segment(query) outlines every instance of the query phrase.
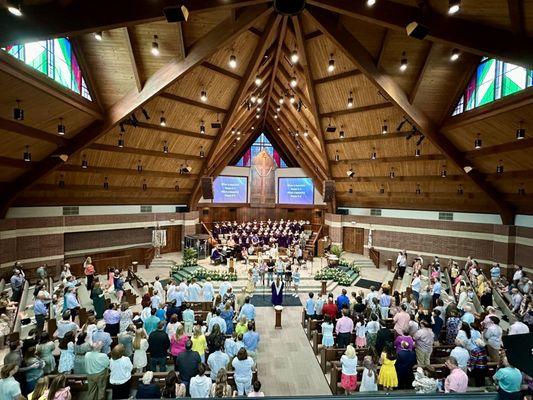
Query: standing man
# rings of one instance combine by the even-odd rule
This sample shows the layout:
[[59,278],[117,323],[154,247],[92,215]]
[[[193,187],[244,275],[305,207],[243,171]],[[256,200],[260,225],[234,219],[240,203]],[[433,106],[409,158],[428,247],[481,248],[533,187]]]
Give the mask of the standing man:
[[493,379],[497,382],[498,386],[499,399],[504,400],[519,400],[521,397],[521,391],[522,373],[516,368],[511,365],[505,355],[502,355],[498,371],[494,374]]
[[450,370],[450,374],[446,377],[444,385],[445,393],[464,393],[467,391],[468,383],[468,377],[466,373],[460,368],[459,368],[457,360],[451,356],[445,360],[445,366]]
[[353,321],[349,316],[349,309],[342,309],[342,316],[337,322],[336,326],[337,340],[338,340],[337,344],[338,348],[345,348],[350,344],[351,340],[351,335],[353,331],[354,326]]
[[441,283],[439,278],[436,277],[432,289],[432,304],[434,308],[437,304],[437,300],[440,299],[440,298],[442,287]]
[[156,330],[151,333],[148,339],[150,356],[150,370],[157,373],[157,367],[159,364],[160,372],[166,372],[166,366],[167,356],[168,350],[170,346],[170,341],[168,336],[166,332],[164,331],[165,323],[164,321],[160,321],[158,325]]
[[36,337],[39,338],[41,334],[44,330],[44,326],[46,318],[48,314],[48,309],[45,303],[46,297],[44,291],[39,291],[36,299],[34,305],[34,310],[36,321]]
[[433,348],[434,337],[434,333],[430,328],[429,324],[425,319],[420,322],[420,329],[416,332],[414,336],[415,342],[415,349],[417,360],[417,364],[422,367],[430,364],[430,359]]
[[[19,303],[22,295],[23,286],[25,282],[25,278],[24,274],[20,268],[15,268],[12,276],[10,280],[12,290],[12,294],[11,301]],[[18,265],[20,264],[15,264]]]
[[341,313],[343,308],[349,308],[350,302],[350,301],[347,295],[347,291],[346,289],[342,289],[342,293],[338,296],[336,301],[339,315]]
[[88,388],[86,399],[91,400],[104,400],[106,397],[106,389],[109,372],[108,368],[110,364],[110,360],[106,353],[101,352],[103,346],[102,342],[94,342],[91,351],[87,352],[84,357],[87,376]]

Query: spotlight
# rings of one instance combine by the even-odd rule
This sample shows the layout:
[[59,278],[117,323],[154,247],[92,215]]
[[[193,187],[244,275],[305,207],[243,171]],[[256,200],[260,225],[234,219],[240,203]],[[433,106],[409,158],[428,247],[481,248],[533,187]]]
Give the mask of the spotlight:
[[218,113],[217,116],[217,120],[216,122],[212,122],[211,125],[212,129],[217,129],[221,128],[221,124],[219,120]]
[[517,140],[521,140],[525,138],[526,133],[526,129],[522,127],[523,122],[521,121],[520,120],[518,129],[516,131],[516,138]]
[[460,185],[462,184],[458,185],[457,193],[458,195],[462,195],[464,194],[464,190],[462,185]]
[[165,127],[166,125],[166,118],[164,116],[164,111],[161,111],[160,124],[160,126]]
[[500,160],[499,161],[496,168],[496,173],[501,174],[505,171],[504,170],[503,162],[504,161]]
[[137,170],[140,174],[143,170],[143,167],[141,163],[141,160],[138,160]]
[[388,133],[388,129],[387,120],[384,120],[382,127],[382,134],[386,134]]
[[345,134],[344,130],[341,130],[339,133],[339,139],[343,139],[345,138]]
[[205,134],[206,132],[205,128],[204,121],[201,121],[200,132],[200,134]]
[[455,48],[454,48],[451,53],[450,60],[452,61],[456,61],[458,60],[460,56],[460,52],[459,49]]
[[334,71],[335,69],[335,61],[333,57],[333,54],[330,54],[330,58],[329,60],[327,69],[330,73]]
[[477,150],[481,149],[482,145],[482,140],[480,136],[480,134],[478,134],[477,137],[474,142],[474,148]]
[[17,105],[13,110],[13,115],[15,120],[20,121],[24,120],[24,111],[21,106],[21,102],[20,100],[16,100]]
[[346,171],[347,176],[351,179],[353,179],[353,178],[355,175],[355,173],[351,167],[348,171]]
[[228,64],[231,69],[235,69],[237,66],[237,60],[235,55],[234,54],[230,55],[230,56]]
[[415,151],[415,157],[420,157],[421,153],[421,152],[420,148],[417,147]]
[[447,172],[446,167],[447,166],[443,165],[441,170],[440,175],[442,178],[446,178],[447,176]]
[[121,123],[119,123],[120,133],[124,133],[126,132],[125,129],[124,125],[121,121]]
[[279,104],[283,104],[284,102],[284,96],[281,96],[279,100]]
[[31,162],[31,152],[29,151],[29,147],[27,144],[25,147],[25,152],[23,154],[23,160],[26,162]]
[[254,81],[256,86],[260,86],[262,83],[262,79],[258,76],[256,76],[255,81]]
[[200,146],[200,150],[199,155],[202,159],[203,158],[205,157],[205,152],[203,146]]
[[348,108],[352,108],[354,104],[352,93],[351,91],[349,97],[347,101],[347,106]]
[[291,54],[290,59],[293,64],[297,63],[299,60],[299,56],[296,50],[293,50]]
[[202,90],[201,93],[200,98],[202,102],[207,102],[207,94],[205,90]]
[[367,0],[366,3],[368,7],[371,7],[375,5],[376,1],[377,0]]
[[103,35],[102,31],[98,31],[93,34],[94,35],[94,39],[98,41],[102,41],[103,39]]
[[290,86],[293,88],[297,86],[297,80],[296,76],[293,76],[290,81]]
[[109,184],[107,176],[106,178],[105,176],[103,186],[105,190],[108,190],[109,188]]
[[147,111],[147,110],[142,107],[141,106],[141,111],[146,121],[150,120],[150,117]]
[[159,56],[160,54],[158,42],[158,37],[159,36],[155,35],[154,36],[151,49],[151,53],[155,56]]
[[23,15],[20,2],[19,2],[17,6],[13,5],[15,4],[9,4],[8,2],[7,9],[11,14],[15,16],[20,17]]
[[168,154],[169,153],[169,149],[167,141],[164,141],[163,144],[163,152],[164,154]]
[[389,177],[390,179],[394,179],[395,178],[395,174],[394,167],[391,167],[391,169],[389,173]]
[[88,162],[86,158],[86,155],[83,155],[82,157],[82,161],[81,166],[83,169],[87,169],[88,167]]
[[383,184],[380,186],[379,192],[380,194],[384,194],[385,192],[385,188]]
[[336,150],[335,154],[335,158],[334,156],[336,162],[339,162],[340,161],[340,157],[339,152],[340,151]]
[[142,189],[144,191],[146,191],[148,187],[146,181],[146,179],[143,180]]
[[124,138],[122,132],[120,135],[119,133],[118,146],[119,148],[123,148],[124,146]]
[[59,118],[59,123],[57,129],[57,133],[62,136],[65,135],[66,131],[66,128],[64,124],[63,123],[63,118]]
[[461,1],[459,0],[449,0],[449,5],[448,14],[452,15],[456,13],[460,10]]
[[377,159],[377,155],[375,147],[374,147],[372,152],[371,155],[371,160],[375,160]]
[[257,102],[259,105],[263,103],[263,99],[260,97],[258,97],[257,100]]
[[402,53],[402,57],[400,63],[400,71],[404,72],[407,69],[408,63],[406,56],[406,52],[404,50]]
[[294,104],[296,100],[295,99],[294,95],[291,95],[289,99],[290,104]]

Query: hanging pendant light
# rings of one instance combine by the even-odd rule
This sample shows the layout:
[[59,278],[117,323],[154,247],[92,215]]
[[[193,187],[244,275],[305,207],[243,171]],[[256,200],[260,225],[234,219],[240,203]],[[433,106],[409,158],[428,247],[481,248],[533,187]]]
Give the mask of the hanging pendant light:
[[348,108],[352,108],[354,104],[353,95],[351,91],[350,92],[349,97],[347,101],[347,106]]
[[482,145],[482,140],[479,133],[478,132],[477,137],[474,142],[474,148],[477,150],[481,149]]
[[516,131],[516,138],[517,140],[521,140],[525,138],[526,134],[526,130],[527,129],[523,128],[523,121],[521,121],[520,120],[518,129]]
[[372,152],[371,155],[371,160],[376,160],[377,158],[377,153],[375,147],[374,147]]
[[164,116],[164,111],[161,111],[160,124],[160,126],[165,127],[166,125],[166,118]]
[[503,160],[499,160],[499,161],[496,168],[496,173],[501,174],[504,172]]
[[118,142],[118,146],[119,148],[123,148],[124,146],[124,137],[122,133],[120,133],[119,136]]
[[108,177],[105,177],[104,180],[103,186],[106,191],[107,189],[108,191],[109,187]]
[[235,55],[233,54],[231,54],[229,59],[228,64],[231,69],[235,69],[237,66],[237,59]]
[[399,67],[401,72],[403,72],[407,69],[408,65],[408,61],[406,56],[406,52],[404,50],[402,53],[402,57],[400,63],[400,67]]
[[86,158],[86,155],[83,155],[82,157],[82,161],[81,166],[83,169],[87,169],[88,167],[88,162]]
[[143,171],[143,167],[141,163],[141,160],[138,160],[137,170],[139,174],[140,173]]
[[20,121],[24,120],[24,111],[22,107],[21,106],[21,100],[16,100],[17,105],[13,110],[13,115],[15,120]]
[[144,191],[146,191],[148,187],[146,181],[146,179],[143,180],[142,189]]
[[421,151],[419,147],[417,147],[415,151],[415,157],[420,157],[421,153]]
[[31,157],[31,152],[29,150],[29,145],[26,145],[25,148],[25,150],[23,154],[23,160],[26,162],[31,162],[32,156]]
[[333,53],[331,53],[330,56],[330,58],[328,62],[328,66],[327,69],[330,73],[334,71],[335,69],[335,61],[333,57]]
[[63,118],[59,118],[59,123],[57,129],[57,133],[62,136],[66,134],[66,128],[64,124],[63,123]]
[[335,155],[335,161],[338,162],[340,161],[340,157],[339,152],[340,151],[336,150]]
[[441,169],[440,175],[442,178],[446,178],[447,176],[447,172],[446,167],[444,164]]
[[159,56],[160,54],[158,40],[158,36],[156,35],[154,35],[151,49],[151,53],[155,56]]
[[385,193],[385,189],[384,184],[381,184],[379,191],[380,194],[384,194]]
[[394,167],[391,167],[389,174],[389,178],[392,179],[396,178],[395,177],[395,174]]
[[163,152],[164,154],[168,154],[169,153],[169,149],[167,141],[164,141],[163,144]]

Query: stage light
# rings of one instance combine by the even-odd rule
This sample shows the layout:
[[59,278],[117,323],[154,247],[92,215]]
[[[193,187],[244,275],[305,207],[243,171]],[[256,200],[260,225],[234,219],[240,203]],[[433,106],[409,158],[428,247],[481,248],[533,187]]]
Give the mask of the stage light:
[[169,149],[167,141],[164,141],[163,144],[163,152],[164,154],[168,154],[169,153]]
[[66,128],[64,124],[63,123],[63,118],[59,118],[59,123],[57,129],[57,133],[62,136],[65,135],[66,131]]
[[279,100],[279,104],[283,104],[284,102],[284,96],[281,96]]
[[501,174],[504,172],[503,160],[499,160],[499,161],[496,168],[496,173]]
[[20,1],[17,5],[13,4],[7,4],[7,10],[13,15],[19,17],[21,17],[23,14],[21,6],[21,5]]
[[21,100],[16,100],[17,105],[13,110],[13,115],[15,120],[20,121],[24,120],[24,110],[21,106]]
[[460,185],[462,184],[458,185],[457,193],[458,195],[462,195],[464,194],[464,190],[462,185]]
[[200,146],[200,153],[199,151],[200,158],[204,158],[205,156],[205,152],[203,146]]
[[293,64],[297,63],[299,60],[299,56],[296,50],[293,50],[291,54],[290,59]]
[[451,53],[450,58],[451,61],[457,61],[460,57],[460,53],[459,49],[455,48],[454,48]]
[[204,121],[202,119],[200,127],[200,134],[204,134],[206,133]]
[[521,121],[520,120],[518,129],[516,131],[516,138],[517,140],[521,140],[525,138],[526,133],[526,129],[522,127],[523,121]]
[[147,111],[147,110],[142,107],[141,106],[141,111],[146,121],[150,120],[150,117]]
[[447,172],[446,167],[447,166],[443,165],[441,170],[440,175],[442,178],[446,178],[447,176]]
[[235,69],[237,66],[237,59],[235,55],[234,54],[230,55],[230,56],[228,64],[231,69]]
[[294,95],[292,93],[291,96],[290,95],[289,100],[290,104],[294,104],[296,100],[295,99]]
[[449,3],[448,14],[452,15],[457,13],[460,10],[461,0],[449,0]]
[[124,146],[124,138],[122,132],[120,135],[119,133],[118,146],[119,148],[123,148]]
[[351,91],[349,97],[347,101],[347,106],[348,108],[352,108],[354,104],[354,102],[352,93]]
[[477,137],[474,142],[474,148],[477,150],[481,149],[482,145],[482,140],[480,136],[480,134],[478,134]]
[[151,53],[155,56],[159,56],[160,54],[158,40],[158,36],[156,35],[154,35],[154,37],[151,48]]
[[82,157],[82,161],[81,166],[83,169],[87,169],[88,167],[88,162],[86,158],[86,155],[83,155]]
[[100,31],[93,33],[94,37],[94,39],[98,41],[102,41],[103,39],[103,33]]
[[351,186],[348,191],[348,193],[352,194],[353,193],[353,189]]
[[407,68],[408,64],[408,61],[406,57],[406,51],[402,52],[402,57],[400,63],[400,71],[404,72]]
[[382,134],[386,134],[388,133],[388,129],[387,120],[385,120],[383,121],[382,130]]
[[420,148],[417,147],[415,151],[415,157],[420,157],[421,153],[421,152]]
[[254,81],[256,86],[260,86],[262,83],[262,79],[258,76],[256,76],[255,81]]
[[26,145],[25,148],[25,150],[23,154],[23,160],[26,162],[31,162],[31,152],[29,150],[29,145]]
[[137,170],[140,174],[143,170],[143,167],[141,163],[141,160],[138,160]]
[[293,88],[297,86],[297,80],[296,76],[293,76],[290,81],[290,86]]
[[105,176],[103,186],[105,190],[108,190],[109,188],[109,184],[107,176],[106,178]]
[[371,160],[376,160],[377,158],[377,153],[375,147],[374,147],[372,152],[371,155]]
[[200,98],[202,102],[207,102],[208,98],[207,96],[207,92],[204,90],[202,90],[201,93]]
[[327,70],[331,73],[332,72],[335,70],[335,61],[333,57],[333,54],[331,54],[330,57],[328,64]]
[[160,126],[165,127],[166,125],[166,118],[164,116],[164,111],[161,111],[160,124]]
[[366,4],[367,4],[368,7],[371,7],[375,5],[376,1],[377,0],[367,0]]
[[335,152],[335,157],[334,157],[336,162],[339,162],[340,161],[340,157],[339,152],[337,149]]

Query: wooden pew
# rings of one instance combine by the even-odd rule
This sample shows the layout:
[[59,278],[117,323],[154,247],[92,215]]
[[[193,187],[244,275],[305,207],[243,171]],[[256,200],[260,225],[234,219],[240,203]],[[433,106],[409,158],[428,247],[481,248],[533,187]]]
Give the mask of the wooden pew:
[[16,341],[22,339],[21,330],[21,324],[22,316],[25,312],[29,294],[29,282],[26,280],[24,284],[21,297],[17,307],[14,319],[11,333],[9,336],[9,341]]
[[472,288],[474,292],[474,298],[472,299],[473,305],[474,303],[475,311],[479,314],[483,312],[483,307],[482,307],[478,297],[477,294],[476,286],[472,285],[470,281],[466,272],[463,272],[463,279],[467,284],[468,286],[472,287]]

